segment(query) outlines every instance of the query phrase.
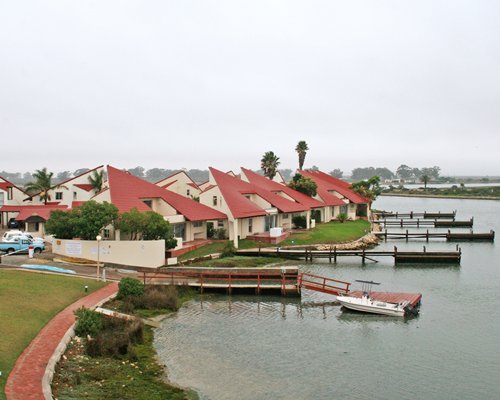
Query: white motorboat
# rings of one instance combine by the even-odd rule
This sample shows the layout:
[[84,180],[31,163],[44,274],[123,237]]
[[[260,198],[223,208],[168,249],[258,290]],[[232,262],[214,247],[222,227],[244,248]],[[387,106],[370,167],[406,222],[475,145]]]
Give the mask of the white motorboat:
[[357,280],[357,282],[363,283],[363,293],[361,297],[345,296],[337,296],[337,299],[340,303],[345,308],[362,312],[386,315],[395,316],[404,316],[411,313],[415,313],[418,309],[413,308],[410,302],[406,300],[397,303],[385,302],[371,298],[370,294],[372,285],[378,285],[380,284],[372,281],[361,281]]

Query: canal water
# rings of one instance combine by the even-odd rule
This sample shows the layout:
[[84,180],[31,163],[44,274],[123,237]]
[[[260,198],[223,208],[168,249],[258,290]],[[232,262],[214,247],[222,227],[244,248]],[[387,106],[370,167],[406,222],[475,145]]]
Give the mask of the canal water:
[[[338,264],[319,263],[300,266],[301,270],[342,280],[353,281],[357,279],[373,280],[382,283],[378,290],[416,292],[424,294],[420,316],[409,320],[398,318],[350,313],[333,304],[334,296],[304,291],[301,299],[264,296],[207,295],[182,307],[178,313],[164,321],[154,337],[160,359],[168,366],[169,378],[177,384],[197,390],[201,399],[223,400],[273,399],[499,399],[500,389],[500,248],[498,243],[460,243],[463,253],[461,265],[417,265],[395,266],[392,259],[382,259],[377,263],[362,264],[356,259],[340,259]],[[390,211],[457,211],[457,220],[474,218],[474,230],[478,232],[493,230],[500,233],[500,202],[490,201],[380,197],[373,207]],[[420,249],[425,245],[429,249],[452,250],[457,245],[445,242],[389,242],[380,244],[381,248]]]

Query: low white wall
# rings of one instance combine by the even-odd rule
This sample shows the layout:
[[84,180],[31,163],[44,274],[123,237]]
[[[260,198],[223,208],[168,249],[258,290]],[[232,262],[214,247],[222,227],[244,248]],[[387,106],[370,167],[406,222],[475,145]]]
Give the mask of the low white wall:
[[99,247],[97,241],[72,240],[67,240],[53,239],[53,253],[65,256],[87,259],[97,261],[98,251],[100,263],[113,263],[131,266],[151,268],[156,268],[165,265],[165,240],[147,241],[116,241],[104,240],[100,242]]

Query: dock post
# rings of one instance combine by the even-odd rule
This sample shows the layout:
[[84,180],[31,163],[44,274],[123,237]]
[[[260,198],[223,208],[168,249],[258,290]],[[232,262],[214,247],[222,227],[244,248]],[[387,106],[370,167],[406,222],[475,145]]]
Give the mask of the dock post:
[[426,253],[426,246],[423,246],[423,252]]
[[406,233],[406,242],[410,241],[409,240],[409,232],[407,228]]
[[400,226],[402,229],[403,225],[403,219],[401,219],[400,222]]
[[200,273],[200,293],[203,294],[203,275],[204,274]]
[[385,229],[385,241],[387,241],[388,234],[387,229],[386,227]]
[[261,254],[261,246],[259,243],[258,251],[258,255],[260,258]]
[[426,235],[426,242],[429,242],[429,231],[427,228]]
[[333,262],[332,261],[332,248],[330,245],[329,254],[329,263]]
[[413,211],[411,211],[410,214],[410,219],[413,219]]
[[365,249],[363,249],[362,254],[362,263],[364,266],[365,262],[365,256],[366,258],[365,253]]
[[232,289],[231,285],[232,281],[232,276],[230,272],[228,278],[228,294],[231,294],[232,293]]
[[334,250],[334,263],[337,263],[337,248],[335,245]]
[[398,259],[397,254],[397,248],[398,247],[394,246],[394,256],[393,254],[396,264]]
[[417,218],[417,228],[419,228],[420,224],[419,226],[420,222],[420,219]]

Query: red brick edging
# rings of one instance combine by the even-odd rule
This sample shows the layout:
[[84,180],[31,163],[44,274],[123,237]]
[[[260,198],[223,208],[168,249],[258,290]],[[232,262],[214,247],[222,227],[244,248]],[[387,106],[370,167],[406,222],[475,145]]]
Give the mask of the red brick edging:
[[6,382],[5,393],[8,400],[44,400],[45,398],[43,391],[42,382],[48,363],[65,335],[75,322],[73,311],[83,306],[90,308],[116,293],[118,289],[118,283],[114,282],[98,290],[68,306],[47,323],[18,358]]

